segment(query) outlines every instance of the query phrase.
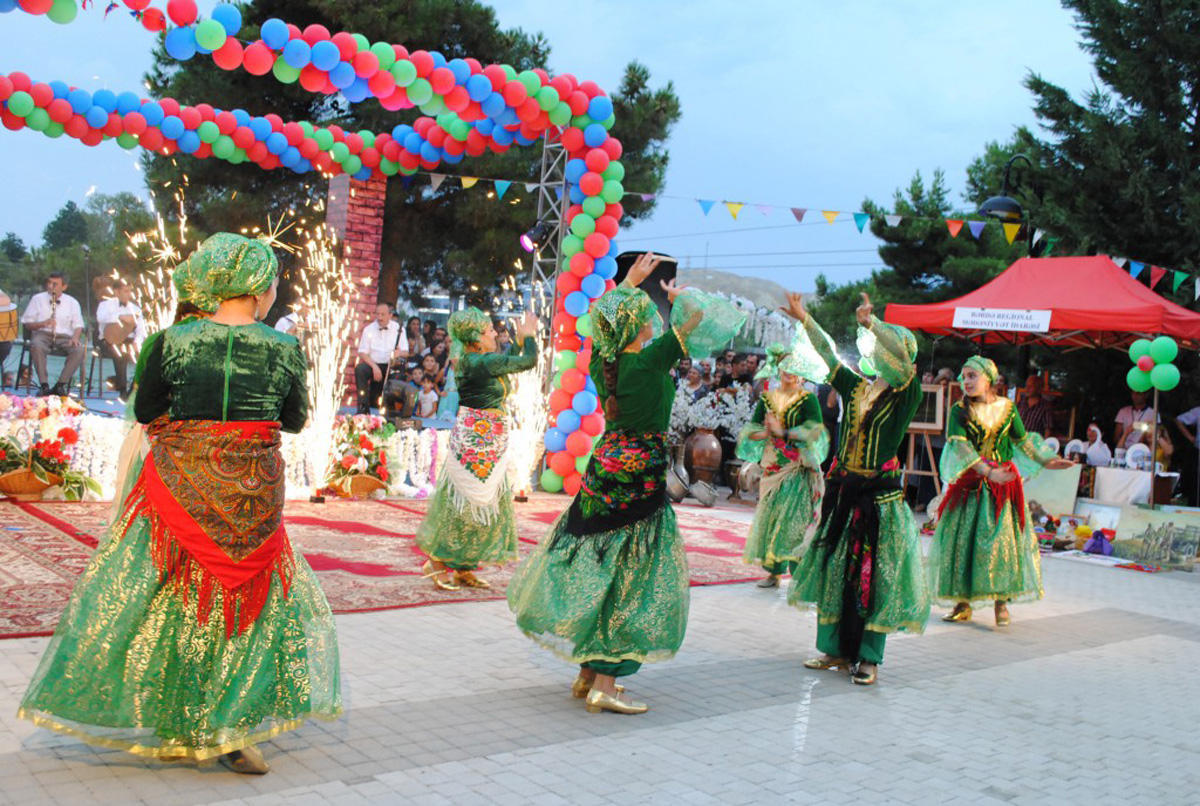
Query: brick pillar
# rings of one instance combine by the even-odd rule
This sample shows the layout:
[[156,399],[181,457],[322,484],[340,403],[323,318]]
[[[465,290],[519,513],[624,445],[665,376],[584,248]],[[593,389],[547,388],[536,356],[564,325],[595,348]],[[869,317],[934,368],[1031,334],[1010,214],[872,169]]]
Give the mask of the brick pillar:
[[[343,174],[330,179],[327,202],[327,225],[336,232],[342,243],[342,262],[356,289],[354,296],[348,303],[348,315],[354,320],[350,335],[352,357],[356,352],[361,331],[371,319],[377,302],[386,187],[386,178],[380,177],[360,181]],[[353,357],[347,367],[347,394],[343,402],[344,406],[352,402],[354,393],[353,368],[355,361]]]

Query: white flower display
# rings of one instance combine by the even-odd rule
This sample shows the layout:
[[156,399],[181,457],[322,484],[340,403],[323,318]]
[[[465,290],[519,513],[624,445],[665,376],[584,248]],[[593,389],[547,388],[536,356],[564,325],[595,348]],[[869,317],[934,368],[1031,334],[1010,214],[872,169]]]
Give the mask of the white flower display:
[[710,393],[699,399],[691,406],[689,420],[690,429],[702,428],[711,430],[715,430],[722,425],[722,413],[720,400],[721,394]]
[[752,386],[748,384],[739,385],[735,394],[729,394],[719,395],[720,401],[718,407],[720,424],[728,434],[735,435],[739,434],[742,428],[750,419],[753,414],[755,403]]

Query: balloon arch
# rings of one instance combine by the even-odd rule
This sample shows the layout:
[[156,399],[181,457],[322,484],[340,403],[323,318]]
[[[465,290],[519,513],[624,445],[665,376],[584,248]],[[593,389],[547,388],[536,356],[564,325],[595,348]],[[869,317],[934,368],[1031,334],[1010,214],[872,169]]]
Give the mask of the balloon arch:
[[[244,109],[220,110],[208,104],[184,105],[171,98],[147,99],[133,92],[86,91],[59,80],[39,81],[19,71],[0,76],[0,121],[8,130],[31,129],[52,138],[66,135],[92,147],[112,138],[125,150],[139,147],[166,155],[181,154],[329,178],[344,174],[356,180],[405,175],[547,139],[560,141],[568,156],[564,176],[569,200],[552,328],[558,373],[550,397],[551,427],[546,436],[548,465],[542,486],[576,492],[581,467],[604,423],[587,369],[591,351],[590,304],[614,283],[624,172],[621,143],[609,133],[615,119],[612,101],[597,84],[565,74],[552,77],[543,69],[519,71],[505,64],[484,65],[474,58],[447,59],[440,53],[369,40],[360,33],[331,32],[322,25],[297,26],[275,18],[264,21],[254,37],[244,36],[240,9],[230,4],[218,5],[207,19],[200,19],[195,0],[168,0],[163,10],[148,0],[123,0],[131,16],[150,32],[165,32],[165,51],[179,62],[206,55],[224,70],[242,70],[325,95],[339,93],[353,104],[373,97],[389,112],[416,108],[422,113],[412,124],[400,123],[389,132],[350,131],[305,121],[285,121],[275,114],[253,115]],[[77,0],[0,0],[0,13],[20,11],[67,25],[77,17]],[[105,15],[119,7],[110,1]]]

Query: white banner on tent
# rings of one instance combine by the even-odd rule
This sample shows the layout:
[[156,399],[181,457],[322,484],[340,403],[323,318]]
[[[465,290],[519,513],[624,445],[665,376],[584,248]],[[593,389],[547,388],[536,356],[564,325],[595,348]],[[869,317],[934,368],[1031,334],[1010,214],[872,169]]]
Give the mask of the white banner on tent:
[[976,330],[997,330],[1045,333],[1050,330],[1051,310],[1041,310],[956,307],[954,311],[953,326],[957,328]]

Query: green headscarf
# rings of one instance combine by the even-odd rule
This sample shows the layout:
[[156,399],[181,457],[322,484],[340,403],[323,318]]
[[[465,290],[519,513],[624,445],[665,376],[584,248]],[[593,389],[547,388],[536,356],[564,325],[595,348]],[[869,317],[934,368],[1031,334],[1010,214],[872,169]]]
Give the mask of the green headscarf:
[[204,241],[189,257],[176,267],[173,278],[181,299],[190,302],[205,312],[215,312],[222,301],[242,296],[262,294],[269,289],[278,272],[278,261],[272,249],[265,243],[232,233],[217,233]]
[[647,322],[656,322],[661,331],[661,319],[654,301],[643,290],[623,285],[619,285],[605,293],[597,300],[592,309],[593,350],[606,361],[612,360],[633,342]]
[[461,357],[466,346],[478,342],[491,323],[488,315],[476,307],[470,307],[463,310],[454,312],[449,318],[446,330],[451,338],[451,357],[456,359]]
[[778,377],[782,363],[790,354],[790,347],[778,341],[767,346],[765,359],[754,376],[756,380],[765,378],[772,379]]
[[[994,361],[981,355],[973,355],[964,362],[963,369],[970,368],[974,369],[986,377],[990,384],[994,384],[999,374],[997,366]],[[959,383],[963,381],[961,370],[958,377]]]

